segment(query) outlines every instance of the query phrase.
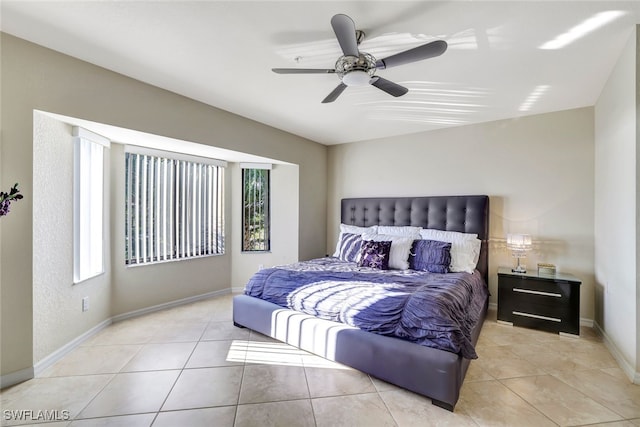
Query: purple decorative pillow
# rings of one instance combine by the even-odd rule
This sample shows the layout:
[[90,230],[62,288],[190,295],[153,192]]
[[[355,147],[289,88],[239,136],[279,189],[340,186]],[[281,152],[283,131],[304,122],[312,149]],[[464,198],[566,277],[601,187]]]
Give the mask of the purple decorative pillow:
[[448,273],[451,262],[451,243],[432,240],[415,240],[409,258],[409,262],[410,268],[414,270],[427,271],[434,273]]
[[391,241],[362,241],[357,263],[361,267],[369,267],[384,270],[389,270],[389,256],[391,248]]
[[352,262],[356,262],[358,255],[360,251],[362,240],[361,235],[357,234],[347,233],[340,233],[340,240],[338,244],[338,258],[343,261]]

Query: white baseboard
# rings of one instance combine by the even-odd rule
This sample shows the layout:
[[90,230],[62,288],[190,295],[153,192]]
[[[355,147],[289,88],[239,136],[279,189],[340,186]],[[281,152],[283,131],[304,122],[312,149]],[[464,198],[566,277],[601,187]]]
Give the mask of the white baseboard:
[[591,328],[594,328],[594,320],[592,319],[584,318],[580,318],[580,325],[583,326]]
[[124,320],[137,317],[154,312],[187,304],[210,298],[225,295],[231,293],[231,289],[223,289],[225,290],[214,291],[165,303],[117,315],[111,318],[114,323]]
[[242,285],[240,286],[234,286],[231,288],[231,292],[234,294],[239,294],[244,293],[245,287],[246,286]]
[[110,325],[112,324],[112,319],[109,318],[69,342],[42,359],[34,365],[34,376],[40,375],[44,370],[58,361],[74,349],[93,336]]
[[64,345],[39,361],[32,367],[0,376],[0,389],[7,387],[32,379],[39,374],[76,348],[85,341],[113,323],[124,320],[137,317],[146,314],[203,300],[214,297],[228,294],[235,291],[236,288],[230,288],[185,298],[113,316],[107,319]]
[[0,376],[0,390],[11,386],[34,378],[34,367],[30,367],[25,369]]
[[603,338],[603,342],[614,358],[619,365],[621,369],[629,379],[629,380],[635,384],[640,384],[640,372],[635,371],[634,367],[625,359],[622,353],[608,335],[601,327],[597,322],[594,322],[594,328]]

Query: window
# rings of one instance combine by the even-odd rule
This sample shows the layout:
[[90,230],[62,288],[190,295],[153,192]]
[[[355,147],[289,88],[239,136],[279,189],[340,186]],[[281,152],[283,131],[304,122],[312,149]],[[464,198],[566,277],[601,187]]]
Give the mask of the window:
[[243,190],[242,201],[242,231],[243,235],[242,244],[242,251],[255,252],[261,251],[264,252],[270,250],[270,173],[271,165],[267,164],[241,164],[242,172],[242,186]]
[[224,253],[224,218],[223,195],[225,162],[184,155],[166,153],[128,147],[125,156],[126,189],[125,224],[126,231],[125,262],[128,266],[222,254]]
[[109,140],[79,127],[73,127],[74,151],[74,284],[104,273],[104,231],[103,227],[104,215],[104,147],[109,148]]

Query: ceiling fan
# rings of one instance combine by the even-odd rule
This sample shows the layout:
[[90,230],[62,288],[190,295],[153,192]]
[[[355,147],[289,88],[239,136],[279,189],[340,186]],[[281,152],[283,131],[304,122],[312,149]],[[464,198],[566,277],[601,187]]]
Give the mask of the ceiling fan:
[[368,53],[359,51],[358,46],[364,37],[364,32],[355,29],[354,21],[348,16],[344,14],[337,14],[330,19],[332,27],[344,55],[339,57],[333,69],[272,68],[273,72],[280,74],[318,74],[335,73],[342,81],[321,103],[329,103],[335,101],[340,94],[349,86],[362,86],[370,84],[395,97],[401,96],[407,93],[408,89],[398,84],[375,75],[376,71],[396,66],[419,61],[441,55],[447,50],[447,43],[441,39],[395,54],[383,59],[378,60]]

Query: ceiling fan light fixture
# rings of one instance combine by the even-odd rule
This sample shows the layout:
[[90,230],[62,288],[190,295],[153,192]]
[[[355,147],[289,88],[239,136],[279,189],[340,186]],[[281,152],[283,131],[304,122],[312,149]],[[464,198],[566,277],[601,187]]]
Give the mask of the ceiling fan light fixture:
[[342,81],[345,85],[350,86],[363,86],[368,85],[371,79],[371,76],[368,72],[359,70],[355,70],[346,74],[342,77]]

